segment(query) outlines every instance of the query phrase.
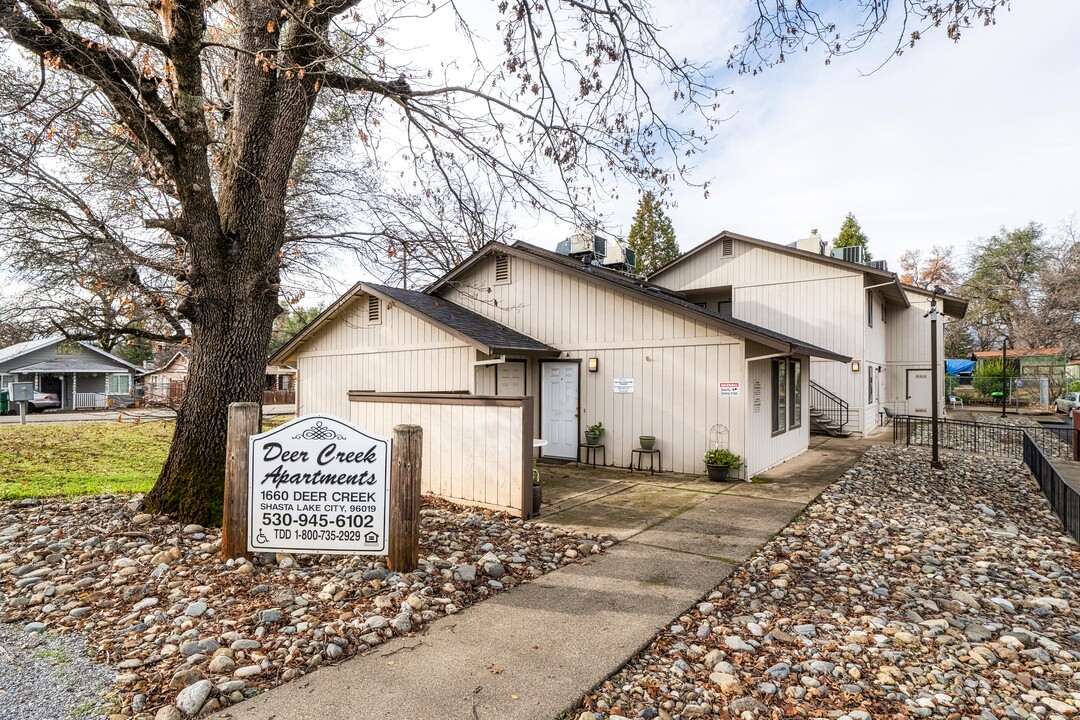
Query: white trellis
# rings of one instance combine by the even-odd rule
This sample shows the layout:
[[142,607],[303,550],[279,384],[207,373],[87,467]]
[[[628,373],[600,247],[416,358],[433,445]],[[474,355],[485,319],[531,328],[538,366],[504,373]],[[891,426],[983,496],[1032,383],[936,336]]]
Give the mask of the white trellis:
[[726,449],[730,449],[730,433],[727,426],[720,424],[714,424],[710,430],[709,435],[709,450]]

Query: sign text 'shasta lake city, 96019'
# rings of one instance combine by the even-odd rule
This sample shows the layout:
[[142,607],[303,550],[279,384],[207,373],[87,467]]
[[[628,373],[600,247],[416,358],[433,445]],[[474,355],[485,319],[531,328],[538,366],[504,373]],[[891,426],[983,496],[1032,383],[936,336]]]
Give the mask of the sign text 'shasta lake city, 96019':
[[311,415],[302,417],[269,431],[250,437],[249,453],[248,549],[252,551],[375,554],[386,554],[389,517],[390,471],[390,439],[368,433],[332,416]]

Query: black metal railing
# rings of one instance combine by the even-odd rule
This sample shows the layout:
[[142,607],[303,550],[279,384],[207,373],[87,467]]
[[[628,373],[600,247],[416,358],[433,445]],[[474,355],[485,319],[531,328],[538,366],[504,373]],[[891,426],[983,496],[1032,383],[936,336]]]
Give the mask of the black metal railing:
[[1045,454],[1042,447],[1033,440],[1031,436],[1025,433],[1023,441],[1023,459],[1049,501],[1052,508],[1061,520],[1067,532],[1080,542],[1080,492],[1065,482],[1054,464]]
[[[1069,534],[1080,541],[1080,492],[1062,478],[1060,468],[1073,465],[1074,443],[1080,442],[1080,431],[1070,427],[1051,427],[1017,426],[946,419],[939,419],[939,448],[983,454],[1023,459]],[[931,418],[905,415],[893,418],[893,443],[926,446],[931,444]]]
[[[1072,460],[1074,437],[1078,431],[1068,427],[1030,427],[947,419],[941,418],[938,426],[939,448],[1018,458],[1023,458],[1023,440],[1026,433],[1040,447],[1047,457],[1065,460]],[[893,418],[893,442],[907,445],[926,446],[931,445],[931,417],[900,415]]]
[[838,396],[832,393],[812,380],[810,380],[810,407],[825,417],[827,423],[837,426],[836,430],[841,433],[849,420],[849,404]]

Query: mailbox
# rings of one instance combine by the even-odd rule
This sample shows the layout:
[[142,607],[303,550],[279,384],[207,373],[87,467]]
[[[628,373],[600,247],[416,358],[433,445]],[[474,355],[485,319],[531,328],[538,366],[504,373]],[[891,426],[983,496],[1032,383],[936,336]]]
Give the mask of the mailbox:
[[11,391],[10,396],[10,400],[14,402],[29,402],[34,400],[34,387],[32,382],[13,382],[10,387]]

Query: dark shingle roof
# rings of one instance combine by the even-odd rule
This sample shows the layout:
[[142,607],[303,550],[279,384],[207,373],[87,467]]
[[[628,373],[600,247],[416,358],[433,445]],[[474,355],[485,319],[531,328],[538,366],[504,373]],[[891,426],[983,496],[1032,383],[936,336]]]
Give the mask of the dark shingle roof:
[[483,316],[438,296],[387,286],[363,283],[363,288],[401,304],[455,333],[470,339],[483,346],[488,354],[534,353],[557,355],[558,350]]
[[792,353],[804,353],[817,357],[847,362],[851,358],[749,322],[707,310],[687,300],[679,294],[663,287],[629,277],[623,273],[592,265],[586,265],[576,259],[518,241],[511,247],[566,267],[568,270],[588,274],[620,287],[628,292],[644,296],[679,309],[684,314],[697,315],[716,325],[732,329],[735,335],[765,338],[787,345]]

